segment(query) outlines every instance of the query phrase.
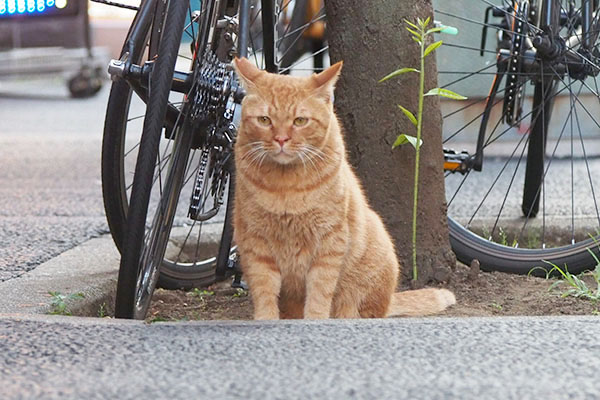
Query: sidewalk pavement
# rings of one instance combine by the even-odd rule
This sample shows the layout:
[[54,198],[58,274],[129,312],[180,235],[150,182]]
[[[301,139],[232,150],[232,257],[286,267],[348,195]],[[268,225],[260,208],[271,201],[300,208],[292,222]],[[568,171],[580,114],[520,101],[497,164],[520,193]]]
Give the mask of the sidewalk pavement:
[[595,375],[599,368],[598,347],[593,340],[600,332],[599,317],[404,318],[367,320],[289,321],[201,321],[147,324],[141,321],[54,316],[49,315],[52,290],[66,295],[82,292],[84,297],[69,303],[73,315],[96,316],[102,304],[113,305],[120,256],[109,235],[88,241],[38,266],[35,270],[0,284],[0,386],[2,399],[131,399],[143,397],[161,399],[418,399],[591,399],[597,397],[600,384]]
[[0,316],[0,383],[2,399],[224,399],[378,399],[596,399],[600,388],[597,373],[599,366],[597,337],[600,333],[599,317],[441,318],[412,318],[363,320],[293,321],[215,321],[147,324],[137,321],[50,316]]
[[65,252],[38,266],[33,270],[17,278],[8,280],[0,283],[0,314],[9,314],[13,313],[33,315],[38,314],[46,314],[52,310],[51,303],[53,299],[49,292],[57,292],[63,295],[82,293],[83,297],[66,301],[69,309],[74,315],[87,316],[96,316],[100,306],[104,303],[111,308],[113,307],[120,256],[109,234],[90,240]]

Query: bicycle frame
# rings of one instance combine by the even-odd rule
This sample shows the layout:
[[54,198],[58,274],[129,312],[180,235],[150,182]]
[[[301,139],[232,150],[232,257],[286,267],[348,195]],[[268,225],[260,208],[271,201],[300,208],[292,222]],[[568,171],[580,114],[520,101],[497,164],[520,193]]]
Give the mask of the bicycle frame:
[[[533,47],[524,54],[523,61],[529,72],[533,74],[537,71],[544,71],[543,59],[552,59],[558,62],[551,68],[554,72],[562,74],[575,71],[589,75],[597,75],[600,69],[591,59],[593,50],[600,33],[600,18],[599,14],[600,0],[582,0],[581,15],[581,32],[578,32],[566,39],[561,39],[558,35],[566,20],[566,11],[561,6],[559,0],[541,0],[539,7],[538,31],[532,41]],[[479,131],[475,155],[465,161],[469,164],[466,169],[482,170],[484,148],[487,125],[497,92],[501,81],[507,71],[507,65],[512,53],[506,49],[500,49],[498,53],[498,69],[488,96]],[[508,11],[491,5],[486,12],[486,24],[490,10],[495,13],[494,16],[500,16],[504,18],[510,18]],[[571,50],[576,46],[580,46],[578,51]],[[485,36],[485,28],[482,37],[484,44]],[[515,14],[512,18],[519,18]]]

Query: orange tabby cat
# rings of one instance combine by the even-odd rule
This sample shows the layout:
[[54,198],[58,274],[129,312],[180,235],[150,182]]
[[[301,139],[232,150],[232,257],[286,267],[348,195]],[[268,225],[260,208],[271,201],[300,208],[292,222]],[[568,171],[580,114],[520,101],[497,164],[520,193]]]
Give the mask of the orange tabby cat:
[[394,293],[400,269],[392,241],[380,218],[369,206],[359,182],[347,160],[340,125],[334,113],[332,102],[334,86],[342,66],[341,62],[316,75],[306,78],[270,74],[258,69],[246,59],[237,59],[234,63],[240,79],[247,92],[242,104],[242,120],[235,145],[236,179],[234,218],[234,231],[245,279],[249,285],[254,305],[254,319],[303,318],[337,318],[382,317],[394,315],[424,315],[438,312],[455,302],[454,295],[446,289],[427,289]]

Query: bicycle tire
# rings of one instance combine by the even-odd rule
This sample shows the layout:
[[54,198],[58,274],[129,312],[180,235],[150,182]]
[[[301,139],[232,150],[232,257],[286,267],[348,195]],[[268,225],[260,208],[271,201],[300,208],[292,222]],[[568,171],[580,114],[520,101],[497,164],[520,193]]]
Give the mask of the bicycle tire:
[[[118,278],[115,311],[116,318],[132,318],[141,319],[145,317],[156,282],[156,271],[160,269],[160,265],[150,265],[148,288],[140,292],[140,265],[145,247],[146,222],[160,140],[168,105],[168,99],[175,67],[176,57],[184,27],[187,3],[178,1],[170,1],[156,60],[151,74],[152,86],[149,91],[148,106],[144,121],[144,126],[135,171],[136,169],[131,196],[131,203],[136,207],[129,207],[123,249]],[[162,256],[159,249],[160,264],[162,262]],[[147,292],[145,297],[137,298],[142,295]],[[170,232],[170,225],[166,228]],[[179,196],[178,192],[173,194]]]
[[123,151],[123,137],[125,121],[128,114],[132,91],[131,87],[123,79],[112,83],[107,107],[102,145],[101,166],[101,175],[104,207],[110,232],[117,249],[122,253],[128,201],[121,198],[126,192],[123,180],[114,178],[123,174],[121,158]]
[[555,266],[566,269],[573,274],[577,274],[589,270],[591,265],[596,265],[594,256],[600,258],[600,250],[592,238],[572,246],[565,246],[549,250],[521,249],[501,245],[485,239],[465,229],[451,218],[448,219],[451,245],[459,261],[469,265],[475,260],[479,261],[481,269],[489,272],[493,271],[524,275],[531,274],[537,276],[543,276]]
[[[118,250],[122,252],[128,206],[127,191],[125,186],[123,158],[126,127],[133,93],[132,87],[123,79],[118,79],[112,83],[106,110],[103,133],[101,160],[101,176],[104,208],[110,233]],[[126,36],[119,58],[123,59],[127,57],[134,64],[141,64],[144,55],[142,50],[150,32],[151,26],[144,26],[145,35],[138,36],[138,40],[134,42],[132,38],[132,28],[138,25],[138,14],[136,14]],[[128,43],[138,54],[127,54],[129,50]],[[157,21],[159,25],[163,21]]]

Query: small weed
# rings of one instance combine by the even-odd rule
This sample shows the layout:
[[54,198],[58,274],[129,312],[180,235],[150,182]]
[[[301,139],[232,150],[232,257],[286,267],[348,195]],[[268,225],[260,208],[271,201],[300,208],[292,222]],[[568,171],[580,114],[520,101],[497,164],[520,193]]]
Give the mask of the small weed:
[[537,249],[541,247],[541,242],[540,238],[539,231],[538,229],[530,229],[528,233],[527,242],[527,248],[533,249]]
[[212,296],[214,295],[214,291],[202,290],[197,288],[193,288],[189,293],[188,291],[188,296],[194,296],[199,297]]
[[147,321],[149,324],[161,322],[170,322],[171,320],[167,318],[159,316],[157,316]]
[[438,96],[455,100],[464,100],[468,98],[444,88],[437,87],[425,92],[425,58],[443,44],[441,40],[429,44],[427,38],[438,32],[453,32],[456,28],[440,26],[430,26],[431,18],[423,20],[418,17],[416,23],[405,20],[407,31],[411,34],[411,38],[420,46],[420,69],[409,67],[400,68],[379,80],[380,83],[394,77],[414,73],[419,74],[418,108],[416,117],[410,110],[399,104],[399,108],[415,128],[416,136],[409,135],[404,132],[400,132],[392,146],[392,149],[408,143],[415,147],[415,161],[413,187],[412,251],[412,277],[415,282],[418,278],[417,261],[417,220],[420,156],[420,150],[422,143],[422,131],[425,97]]
[[574,275],[569,272],[566,264],[564,270],[551,262],[543,261],[554,267],[546,273],[547,280],[553,272],[557,272],[561,275],[561,279],[559,279],[550,286],[548,290],[551,291],[559,286],[559,285],[566,284],[568,289],[560,292],[562,298],[570,296],[578,298],[584,298],[590,300],[595,303],[600,299],[600,261],[596,255],[589,249],[588,250],[596,262],[595,270],[589,272],[589,274],[594,280],[596,285],[595,289],[588,287],[582,278],[584,277],[585,272],[578,275]]
[[500,244],[504,246],[508,246],[508,237],[506,233],[501,226],[499,229],[499,234],[500,240],[499,244]]
[[52,301],[49,305],[53,308],[48,314],[57,315],[65,315],[69,316],[73,314],[67,309],[67,302],[72,300],[84,298],[84,294],[80,292],[68,295],[64,295],[59,292],[55,291],[48,292],[52,297]]
[[248,291],[245,290],[241,288],[237,288],[236,291],[237,292],[232,295],[234,297],[246,297],[248,295]]
[[509,237],[506,231],[501,227],[498,228],[498,237],[496,240],[490,232],[488,228],[484,227],[482,230],[482,237],[487,238],[487,240],[497,243],[504,246],[511,247],[517,247],[518,241],[516,237],[510,243]]
[[99,308],[98,312],[98,316],[99,318],[103,318],[107,316],[106,311],[106,303],[102,303]]
[[503,308],[504,307],[500,304],[495,302],[491,302],[493,303],[490,303],[490,307],[491,307],[499,311],[501,311]]

